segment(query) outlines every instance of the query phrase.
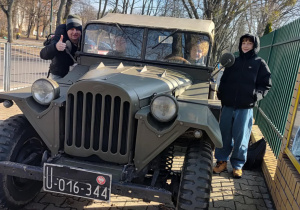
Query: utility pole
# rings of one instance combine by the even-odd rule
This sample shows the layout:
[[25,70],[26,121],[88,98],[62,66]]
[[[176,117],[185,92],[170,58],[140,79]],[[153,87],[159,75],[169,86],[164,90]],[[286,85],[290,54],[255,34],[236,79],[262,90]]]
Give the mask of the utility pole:
[[51,4],[50,15],[50,35],[52,31],[52,21],[53,17],[52,19],[53,7],[53,0],[51,0]]

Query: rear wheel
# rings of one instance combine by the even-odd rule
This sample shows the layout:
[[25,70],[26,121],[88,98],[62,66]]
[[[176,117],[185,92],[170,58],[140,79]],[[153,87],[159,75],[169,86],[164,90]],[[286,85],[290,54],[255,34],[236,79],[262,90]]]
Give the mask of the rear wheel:
[[188,148],[186,153],[180,181],[178,196],[177,200],[176,209],[181,210],[206,209],[208,209],[209,205],[212,175],[212,166],[213,162],[212,153],[212,149],[211,144],[205,141],[198,141],[192,143]]
[[[42,155],[46,148],[41,139],[29,122],[23,115],[16,115],[4,121],[0,126],[0,161],[11,161],[36,166],[41,166]],[[42,182],[22,178],[5,175],[0,174],[0,208],[17,209],[29,203],[39,192],[42,186]]]

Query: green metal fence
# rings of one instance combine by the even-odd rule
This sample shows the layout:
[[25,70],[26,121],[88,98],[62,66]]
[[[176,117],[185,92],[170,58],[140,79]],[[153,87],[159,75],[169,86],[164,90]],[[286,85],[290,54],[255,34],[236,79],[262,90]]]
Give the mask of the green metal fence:
[[267,62],[271,71],[272,83],[272,87],[265,99],[258,103],[258,106],[254,108],[255,125],[257,124],[268,142],[276,157],[278,157],[285,129],[285,127],[288,115],[296,79],[300,65],[300,19],[299,19],[265,36],[261,37],[261,49],[259,55],[261,57]]

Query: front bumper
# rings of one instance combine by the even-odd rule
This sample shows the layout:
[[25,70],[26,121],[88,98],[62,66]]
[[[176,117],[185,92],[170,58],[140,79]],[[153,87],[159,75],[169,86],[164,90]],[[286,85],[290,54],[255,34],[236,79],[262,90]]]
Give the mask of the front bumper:
[[[172,194],[170,191],[163,189],[154,187],[135,184],[128,182],[124,182],[112,181],[111,192],[113,194],[142,199],[145,201],[151,201],[164,203],[168,204],[172,204]],[[33,166],[14,162],[8,161],[0,161],[0,168],[1,174],[6,175],[14,176],[22,178],[30,179],[32,180],[43,181],[43,167],[39,166]]]

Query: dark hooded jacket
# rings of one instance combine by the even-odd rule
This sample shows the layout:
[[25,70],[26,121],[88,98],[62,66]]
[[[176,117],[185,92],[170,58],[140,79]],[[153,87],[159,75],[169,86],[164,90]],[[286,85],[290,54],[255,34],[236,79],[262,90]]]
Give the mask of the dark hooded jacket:
[[[66,26],[67,25],[63,24],[56,28],[55,35],[52,39],[49,45],[45,46],[40,52],[40,57],[43,59],[48,60],[52,60],[52,61],[49,68],[50,73],[63,77],[69,72],[69,67],[73,65],[74,63],[73,59],[65,52],[67,51],[58,51],[56,48],[56,44],[60,39],[61,35],[63,35],[63,41],[65,44],[67,40],[70,40],[67,34]],[[71,41],[72,47],[71,54],[74,58],[75,53],[77,50],[77,46],[75,46]]]
[[[222,76],[217,95],[223,105],[239,109],[251,108],[254,107],[255,103],[263,98],[267,95],[268,91],[271,87],[271,74],[267,64],[263,59],[257,56],[260,48],[259,38],[251,34],[245,34],[240,38],[239,45],[239,52],[240,56],[235,59],[235,63],[231,67],[225,68],[224,72]],[[254,48],[246,53],[243,53],[241,47],[243,38],[250,37],[254,42]]]

